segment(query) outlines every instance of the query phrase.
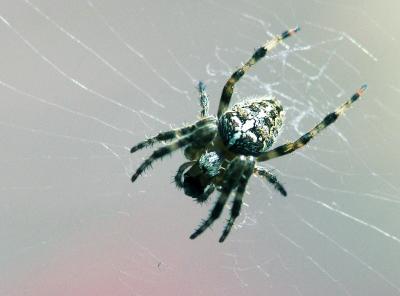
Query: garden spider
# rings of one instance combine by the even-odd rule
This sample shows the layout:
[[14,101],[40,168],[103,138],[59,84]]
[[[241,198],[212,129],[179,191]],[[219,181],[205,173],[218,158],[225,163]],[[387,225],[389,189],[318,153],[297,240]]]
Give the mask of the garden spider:
[[250,59],[241,67],[233,73],[223,88],[218,110],[217,117],[208,114],[209,104],[204,84],[200,81],[198,88],[200,94],[201,118],[193,124],[181,128],[160,133],[156,136],[141,142],[131,149],[131,153],[159,142],[174,141],[155,150],[139,167],[132,177],[132,183],[155,161],[181,148],[185,148],[184,153],[189,161],[182,164],[179,168],[175,177],[176,186],[184,189],[185,194],[194,198],[199,202],[205,202],[215,190],[221,192],[207,219],[203,221],[189,238],[194,239],[206,230],[220,215],[231,193],[235,190],[235,195],[230,212],[230,216],[218,242],[223,242],[230,232],[235,220],[239,216],[242,203],[242,199],[249,179],[253,173],[263,177],[278,191],[284,196],[288,195],[286,191],[273,174],[256,163],[265,161],[288,154],[304,146],[321,131],[331,124],[359,98],[366,89],[366,84],[359,88],[351,98],[327,116],[313,128],[296,140],[269,150],[274,142],[283,121],[283,109],[280,102],[276,98],[266,96],[237,103],[228,109],[235,85],[247,71],[270,51],[285,39],[299,31],[299,26],[282,33],[256,50]]

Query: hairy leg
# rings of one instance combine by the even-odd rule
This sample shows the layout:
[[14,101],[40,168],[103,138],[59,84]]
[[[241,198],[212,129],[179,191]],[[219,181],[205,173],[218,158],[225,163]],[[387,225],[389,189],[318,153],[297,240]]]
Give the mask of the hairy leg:
[[210,227],[215,220],[218,219],[221,214],[229,196],[232,191],[237,185],[240,178],[243,172],[245,163],[245,159],[242,155],[242,157],[235,157],[229,165],[225,173],[224,180],[222,187],[221,194],[218,199],[210,213],[208,218],[202,222],[202,223],[195,231],[190,237],[190,239],[194,239],[202,233],[209,227]]
[[276,190],[280,192],[283,196],[287,196],[287,192],[282,184],[278,181],[276,176],[271,173],[265,168],[257,166],[256,166],[254,170],[254,173],[265,178],[266,178],[266,180],[272,184]]
[[130,152],[133,153],[139,150],[153,145],[156,143],[163,141],[168,141],[173,140],[179,137],[187,135],[191,133],[197,129],[211,123],[212,122],[216,122],[214,118],[208,117],[210,118],[205,118],[198,121],[195,124],[181,128],[172,130],[166,132],[162,132],[155,136],[139,143],[133,147],[131,148]]
[[243,196],[245,192],[246,186],[253,172],[254,168],[255,162],[253,157],[248,157],[247,159],[246,166],[240,178],[238,186],[234,200],[232,206],[230,213],[230,217],[229,218],[222,234],[219,240],[220,244],[224,241],[229,234],[234,223],[237,217],[239,216],[241,208]]
[[209,197],[215,190],[215,186],[214,184],[210,184],[207,188],[203,194],[195,198],[197,202],[201,204],[207,201]]
[[175,151],[188,145],[191,143],[207,143],[213,140],[216,134],[217,130],[216,126],[214,124],[210,124],[200,128],[192,133],[176,141],[171,144],[163,146],[154,151],[139,167],[131,179],[133,183],[146,169],[150,167],[155,160],[160,159],[166,155],[170,154]]
[[297,27],[292,29],[291,29],[284,32],[272,39],[256,50],[252,56],[244,65],[234,72],[224,86],[219,105],[218,112],[218,118],[226,111],[229,105],[233,92],[234,86],[250,68],[266,55],[266,53],[274,48],[286,38],[292,35],[301,29]]
[[338,117],[344,113],[363,93],[366,90],[367,86],[363,85],[351,98],[340,106],[333,112],[327,115],[324,119],[308,132],[295,141],[280,146],[274,149],[261,154],[257,159],[257,161],[264,161],[291,153],[307,144],[314,137],[327,127],[336,121]]

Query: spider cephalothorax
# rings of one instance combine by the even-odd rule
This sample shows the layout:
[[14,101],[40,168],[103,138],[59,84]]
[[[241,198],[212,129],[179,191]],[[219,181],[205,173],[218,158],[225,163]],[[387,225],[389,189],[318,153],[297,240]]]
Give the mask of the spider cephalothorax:
[[200,94],[201,114],[201,119],[192,125],[161,133],[154,137],[139,143],[131,149],[132,153],[138,150],[163,141],[175,141],[156,150],[143,162],[132,177],[132,183],[156,160],[181,148],[185,148],[185,157],[189,160],[179,167],[175,179],[176,185],[184,190],[185,194],[193,198],[200,203],[205,202],[215,190],[221,192],[209,216],[195,231],[189,238],[194,239],[208,228],[221,214],[231,193],[236,192],[230,211],[230,215],[219,241],[223,242],[230,232],[235,220],[239,216],[243,197],[247,183],[253,173],[263,177],[274,186],[274,188],[286,197],[286,191],[274,175],[265,168],[258,166],[257,163],[288,154],[304,146],[321,131],[331,124],[360,97],[366,88],[365,84],[347,101],[327,116],[313,128],[295,141],[282,145],[270,150],[277,136],[282,123],[284,114],[282,106],[279,101],[272,97],[263,97],[245,100],[234,105],[228,109],[233,92],[234,86],[247,71],[269,51],[285,39],[299,31],[298,26],[279,35],[256,50],[252,57],[243,66],[233,73],[224,86],[219,105],[217,117],[208,115],[209,105],[204,83],[200,82],[198,88]]

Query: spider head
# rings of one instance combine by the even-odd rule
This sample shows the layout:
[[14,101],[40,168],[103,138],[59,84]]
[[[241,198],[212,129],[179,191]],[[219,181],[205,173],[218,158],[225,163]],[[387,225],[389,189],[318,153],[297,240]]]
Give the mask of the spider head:
[[198,164],[195,164],[189,171],[184,174],[183,183],[183,189],[186,195],[191,197],[195,199],[196,201],[200,203],[204,202],[207,198],[205,193],[210,183],[211,179],[200,170]]
[[200,203],[205,201],[208,196],[207,191],[210,189],[211,179],[219,174],[220,167],[222,163],[222,159],[216,152],[212,151],[210,152],[206,152],[199,158],[198,162],[194,165],[184,174],[183,187],[185,194],[195,199]]

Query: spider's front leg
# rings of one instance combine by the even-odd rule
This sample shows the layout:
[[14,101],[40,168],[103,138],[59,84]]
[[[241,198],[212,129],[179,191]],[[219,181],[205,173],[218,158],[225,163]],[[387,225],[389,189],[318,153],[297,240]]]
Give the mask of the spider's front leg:
[[204,118],[191,125],[181,128],[159,133],[159,134],[153,137],[143,141],[132,147],[130,151],[132,153],[144,148],[153,146],[155,144],[164,141],[171,141],[180,137],[186,136],[190,134],[198,129],[215,121],[213,118],[209,117],[208,118]]
[[208,218],[202,222],[202,223],[195,231],[190,237],[190,239],[194,239],[205,231],[209,227],[212,225],[215,220],[219,218],[228,199],[230,194],[233,190],[238,184],[240,178],[243,173],[245,167],[246,159],[243,155],[242,157],[237,157],[231,161],[224,175],[224,180],[222,186],[221,193],[218,199],[210,213]]
[[191,144],[202,144],[211,142],[214,138],[217,132],[217,127],[213,124],[208,124],[196,130],[192,133],[176,141],[171,144],[163,146],[154,151],[139,167],[131,179],[132,183],[147,169],[151,166],[153,162],[181,148],[183,148]]
[[226,111],[229,105],[233,92],[234,86],[248,70],[262,58],[266,55],[266,53],[274,48],[286,38],[293,35],[301,29],[299,27],[295,27],[282,33],[266,43],[255,51],[251,58],[240,68],[234,72],[224,86],[219,105],[218,112],[218,118]]
[[233,201],[230,213],[230,218],[229,218],[222,234],[219,240],[220,244],[224,241],[229,234],[234,223],[237,217],[239,216],[242,204],[243,195],[244,195],[247,184],[253,172],[255,164],[255,161],[253,157],[247,157],[245,167],[243,173],[240,178],[234,201]]
[[330,125],[336,121],[339,116],[340,116],[363,94],[367,87],[367,85],[362,85],[351,98],[340,106],[333,112],[327,115],[324,119],[308,132],[303,135],[295,141],[280,146],[274,149],[261,154],[257,159],[257,161],[266,161],[270,159],[278,157],[291,153],[300,148],[304,146],[313,138],[323,130]]

